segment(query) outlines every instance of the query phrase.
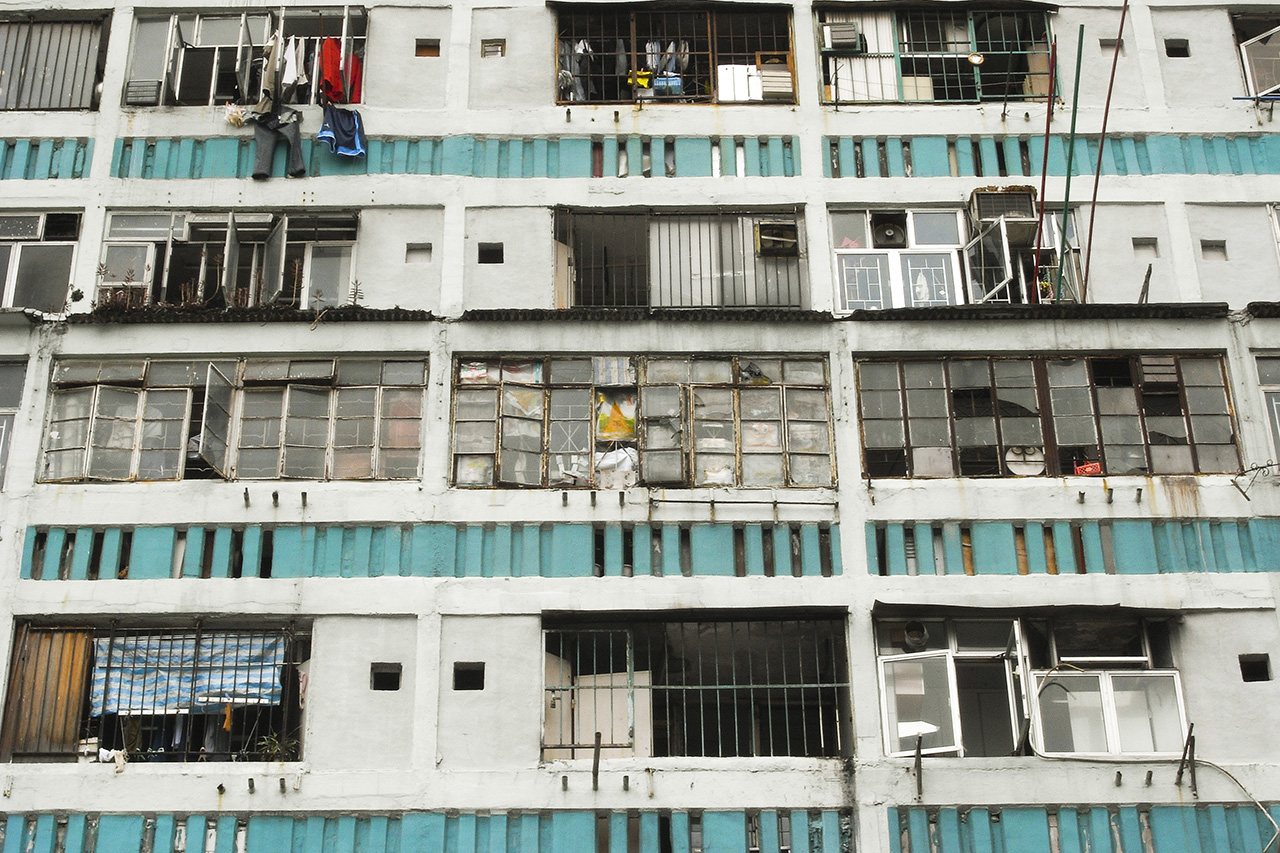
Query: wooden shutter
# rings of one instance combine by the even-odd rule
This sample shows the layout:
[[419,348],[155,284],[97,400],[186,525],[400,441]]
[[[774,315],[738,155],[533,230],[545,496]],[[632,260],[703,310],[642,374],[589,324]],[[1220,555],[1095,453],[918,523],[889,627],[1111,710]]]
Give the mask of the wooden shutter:
[[0,733],[0,760],[9,760],[15,756],[63,756],[74,759],[80,734],[80,723],[91,659],[92,631],[80,629],[50,629],[19,626],[16,634],[5,709],[3,729]]

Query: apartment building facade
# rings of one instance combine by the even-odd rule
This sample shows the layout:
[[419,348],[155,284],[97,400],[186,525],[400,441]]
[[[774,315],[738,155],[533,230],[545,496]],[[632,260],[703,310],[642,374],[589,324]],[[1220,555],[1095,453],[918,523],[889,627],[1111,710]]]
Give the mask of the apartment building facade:
[[61,3],[56,10],[3,0],[0,20],[0,342],[0,646],[7,650],[0,735],[4,852],[850,853],[1266,851],[1280,837],[1280,748],[1276,744],[1280,459],[1280,137],[1271,127],[1279,14],[1271,5],[796,2],[286,6]]

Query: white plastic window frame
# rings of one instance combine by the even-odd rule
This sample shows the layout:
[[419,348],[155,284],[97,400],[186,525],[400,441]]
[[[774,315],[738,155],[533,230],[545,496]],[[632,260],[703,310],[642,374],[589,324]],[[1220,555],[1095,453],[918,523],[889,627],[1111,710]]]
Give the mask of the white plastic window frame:
[[[954,626],[955,618],[945,619],[946,647],[922,651],[889,654],[877,651],[877,669],[879,681],[882,737],[887,757],[903,757],[915,755],[915,749],[895,750],[889,747],[900,739],[889,728],[889,695],[886,673],[887,666],[896,661],[945,658],[948,669],[953,738],[951,744],[921,748],[921,755],[953,755],[964,758],[963,732],[958,690],[957,660],[991,660],[995,657],[988,651],[965,651],[960,649]],[[1024,713],[1025,702],[1019,701],[1021,678],[1018,662],[1022,656],[1022,630],[1018,619],[984,620],[980,618],[962,620],[967,622],[988,621],[1013,625],[1010,648],[1006,649],[1005,678],[1009,701],[1009,712],[1012,731],[1016,734],[1021,723],[1018,715]]]
[[1260,98],[1274,95],[1280,91],[1280,83],[1264,90],[1260,91],[1254,76],[1254,70],[1246,49],[1254,43],[1265,43],[1280,33],[1280,25],[1265,32],[1239,43],[1238,52],[1242,64],[1247,90],[1250,96]]
[[[1188,724],[1180,673],[1175,669],[1090,669],[1059,666],[1048,670],[1031,670],[1028,683],[1036,686],[1030,703],[1032,744],[1038,754],[1057,757],[1122,756],[1135,758],[1152,757],[1169,757],[1179,755],[1178,749],[1161,752],[1123,751],[1120,739],[1119,713],[1116,703],[1113,679],[1120,677],[1172,678],[1181,731],[1185,740]],[[1105,752],[1090,751],[1050,752],[1044,747],[1044,725],[1042,717],[1041,695],[1055,675],[1068,676],[1097,677],[1100,685],[1100,698],[1107,748]]]
[[[1273,446],[1277,454],[1280,454],[1280,384],[1267,383],[1259,368],[1259,388],[1262,394],[1264,409],[1268,421],[1270,425]],[[1280,353],[1260,353],[1254,357],[1258,363],[1265,360],[1277,363],[1280,369]],[[1255,367],[1262,367],[1259,363]]]
[[[871,215],[878,213],[906,213],[908,244],[905,248],[876,248],[872,246],[856,249],[834,248],[838,311],[844,313],[859,309],[850,307],[840,262],[841,256],[882,257],[887,259],[890,304],[884,308],[914,307],[920,304],[937,305],[937,301],[908,298],[908,284],[903,267],[905,258],[943,255],[948,257],[951,279],[946,305],[964,304],[966,300],[966,286],[961,254],[966,243],[968,231],[964,209],[951,209],[909,208],[902,211],[886,211],[871,209],[833,210],[832,213],[864,213],[867,217],[867,242],[874,243]],[[956,243],[918,243],[916,236],[915,214],[934,214],[952,212],[956,218],[958,239]]]

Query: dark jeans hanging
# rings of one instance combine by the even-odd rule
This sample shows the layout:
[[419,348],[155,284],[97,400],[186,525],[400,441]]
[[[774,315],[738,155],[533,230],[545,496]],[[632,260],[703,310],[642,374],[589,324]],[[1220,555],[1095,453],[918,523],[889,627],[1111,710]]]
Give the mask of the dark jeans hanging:
[[269,114],[258,117],[255,123],[256,158],[252,178],[256,180],[264,180],[270,178],[276,145],[281,137],[288,143],[288,162],[286,172],[289,177],[297,177],[307,174],[301,151],[300,116],[296,111],[288,110],[278,116]]

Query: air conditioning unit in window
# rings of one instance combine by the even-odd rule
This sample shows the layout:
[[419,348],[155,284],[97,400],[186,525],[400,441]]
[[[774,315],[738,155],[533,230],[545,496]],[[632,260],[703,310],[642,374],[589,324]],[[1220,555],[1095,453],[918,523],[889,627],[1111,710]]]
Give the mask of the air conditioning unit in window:
[[1035,190],[1028,186],[1012,186],[1003,188],[987,188],[973,191],[970,198],[970,215],[976,224],[993,222],[1002,217],[1008,220],[1034,220],[1036,216],[1036,205]]
[[866,40],[856,22],[835,22],[822,24],[822,49],[854,54],[866,52]]

